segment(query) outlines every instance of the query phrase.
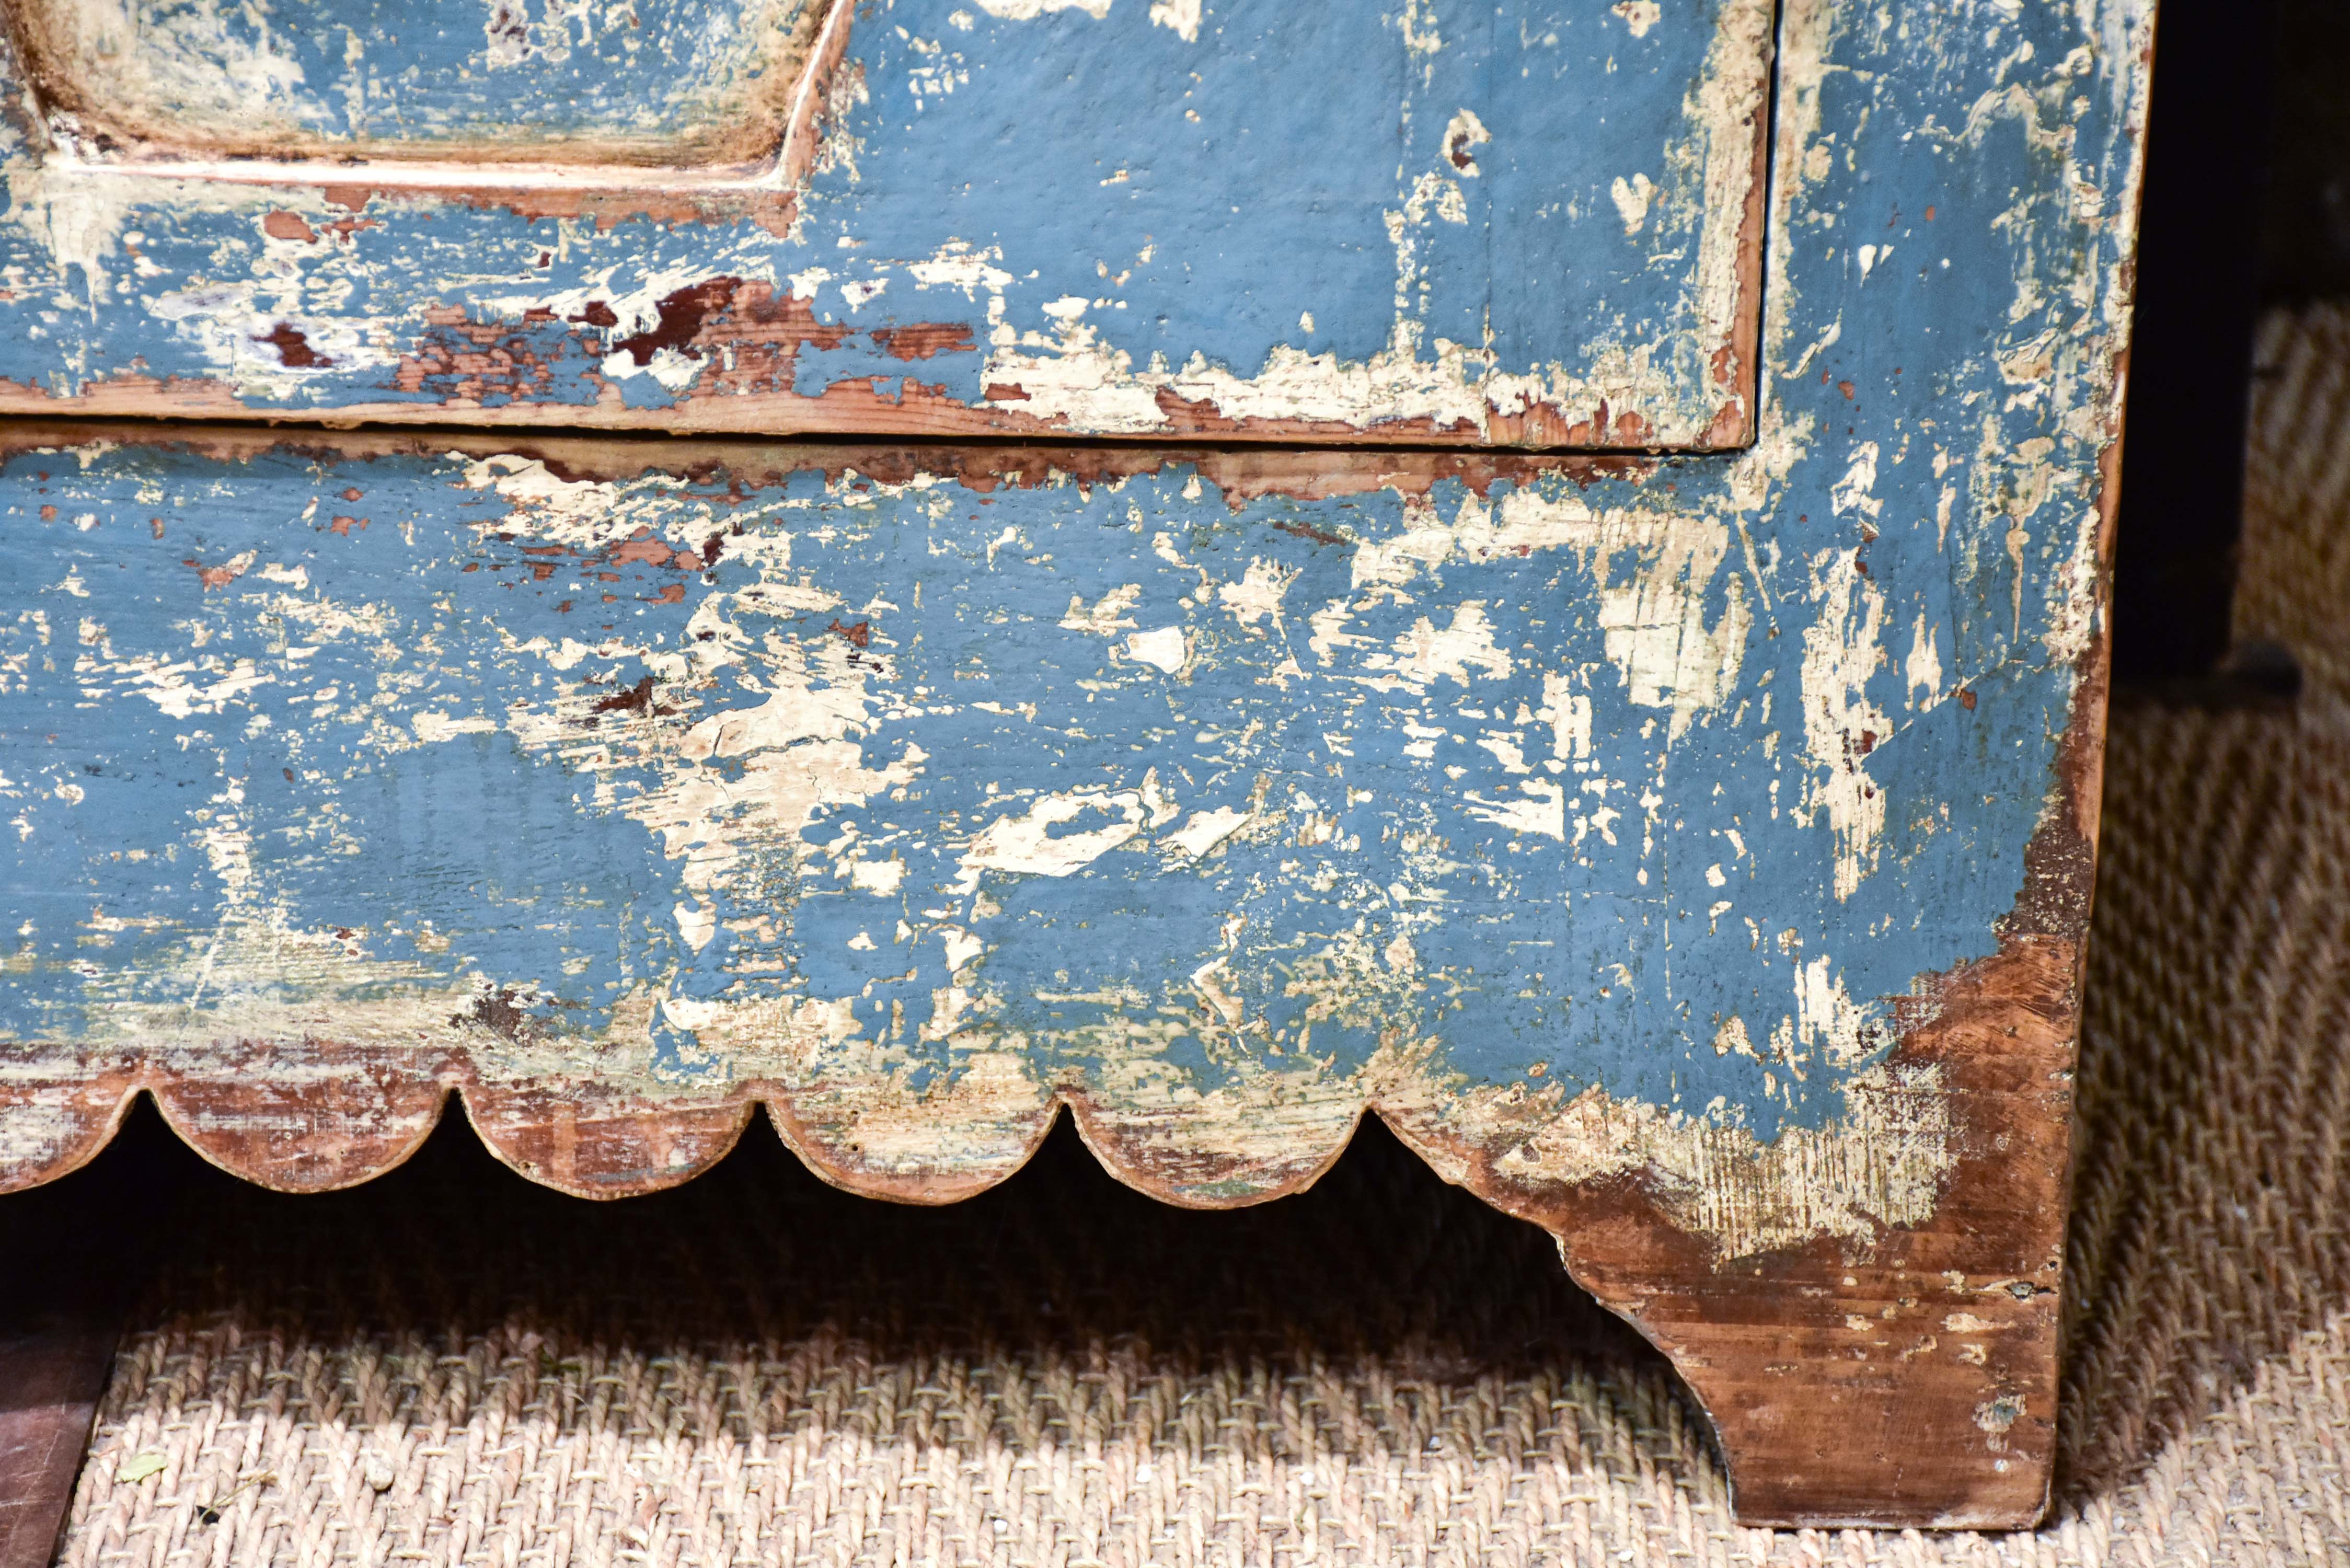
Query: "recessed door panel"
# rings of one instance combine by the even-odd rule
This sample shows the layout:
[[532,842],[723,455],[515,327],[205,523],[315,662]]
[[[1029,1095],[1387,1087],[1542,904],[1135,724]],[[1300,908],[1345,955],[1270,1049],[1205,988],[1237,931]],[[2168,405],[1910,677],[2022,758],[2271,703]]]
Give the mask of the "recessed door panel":
[[14,14],[57,131],[103,153],[137,147],[230,158],[344,158],[686,165],[768,159],[823,19],[827,0],[289,0],[224,6],[215,0],[19,0]]

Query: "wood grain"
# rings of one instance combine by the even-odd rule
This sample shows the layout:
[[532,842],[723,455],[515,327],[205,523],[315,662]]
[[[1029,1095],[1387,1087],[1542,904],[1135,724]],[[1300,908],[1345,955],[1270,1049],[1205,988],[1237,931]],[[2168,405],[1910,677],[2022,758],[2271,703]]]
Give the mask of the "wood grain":
[[48,1568],[57,1548],[113,1355],[116,1334],[114,1322],[82,1320],[27,1330],[0,1331],[0,1568]]

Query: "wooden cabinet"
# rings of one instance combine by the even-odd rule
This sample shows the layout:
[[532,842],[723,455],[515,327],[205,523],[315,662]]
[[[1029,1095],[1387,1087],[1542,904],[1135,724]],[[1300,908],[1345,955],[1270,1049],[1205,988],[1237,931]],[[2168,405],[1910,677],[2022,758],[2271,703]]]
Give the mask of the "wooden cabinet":
[[167,0],[22,0],[0,275],[1,809],[0,1181],[37,1183],[86,1160],[141,1089],[212,1158],[287,1189],[361,1181],[414,1148],[454,1092],[504,1158],[567,1191],[617,1196],[689,1179],[761,1116],[828,1179],[877,1196],[944,1202],[1001,1179],[1066,1106],[1112,1171],[1170,1201],[1220,1208],[1295,1191],[1375,1113],[1451,1179],[1557,1233],[1569,1269],[1669,1353],[1714,1420],[1748,1521],[2016,1525],[2043,1508],[2052,1449],[2071,1068],[2095,832],[2105,644],[2101,613],[2150,5],[1994,0],[1890,14],[1836,0],[1519,0],[1482,11],[1144,0],[641,0],[591,11],[547,0],[276,0],[231,15]]

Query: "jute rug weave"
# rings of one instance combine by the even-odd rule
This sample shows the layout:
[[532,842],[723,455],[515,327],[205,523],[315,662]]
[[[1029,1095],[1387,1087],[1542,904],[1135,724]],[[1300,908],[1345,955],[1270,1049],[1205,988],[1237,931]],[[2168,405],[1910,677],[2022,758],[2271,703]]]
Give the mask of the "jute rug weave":
[[528,1189],[452,1127],[403,1170],[353,1194],[290,1200],[196,1177],[175,1254],[120,1357],[77,1501],[63,1561],[78,1568],[419,1563],[548,1568],[741,1563],[1235,1564],[2158,1563],[2350,1562],[2350,316],[2317,309],[2271,323],[2254,450],[2259,472],[2241,623],[2302,652],[2312,688],[2293,711],[2211,711],[2129,704],[2115,713],[2086,1040],[2058,1508],[2043,1531],[2010,1537],[1741,1532],[1706,1431],[1660,1361],[1567,1286],[1547,1238],[1445,1188],[1374,1128],[1312,1193],[1238,1215],[1182,1214],[1118,1189],[1065,1132],[1004,1189],[950,1210],[892,1210],[823,1189],[757,1128],[722,1168],[676,1192],[600,1210]]

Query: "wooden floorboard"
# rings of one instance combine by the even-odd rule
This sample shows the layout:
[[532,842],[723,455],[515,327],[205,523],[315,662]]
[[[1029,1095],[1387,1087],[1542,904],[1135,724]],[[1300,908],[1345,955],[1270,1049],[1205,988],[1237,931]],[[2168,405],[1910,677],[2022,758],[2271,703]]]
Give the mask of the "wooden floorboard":
[[111,1313],[93,1312],[43,1327],[17,1331],[0,1338],[0,1568],[47,1568],[53,1559],[112,1358],[118,1325]]

